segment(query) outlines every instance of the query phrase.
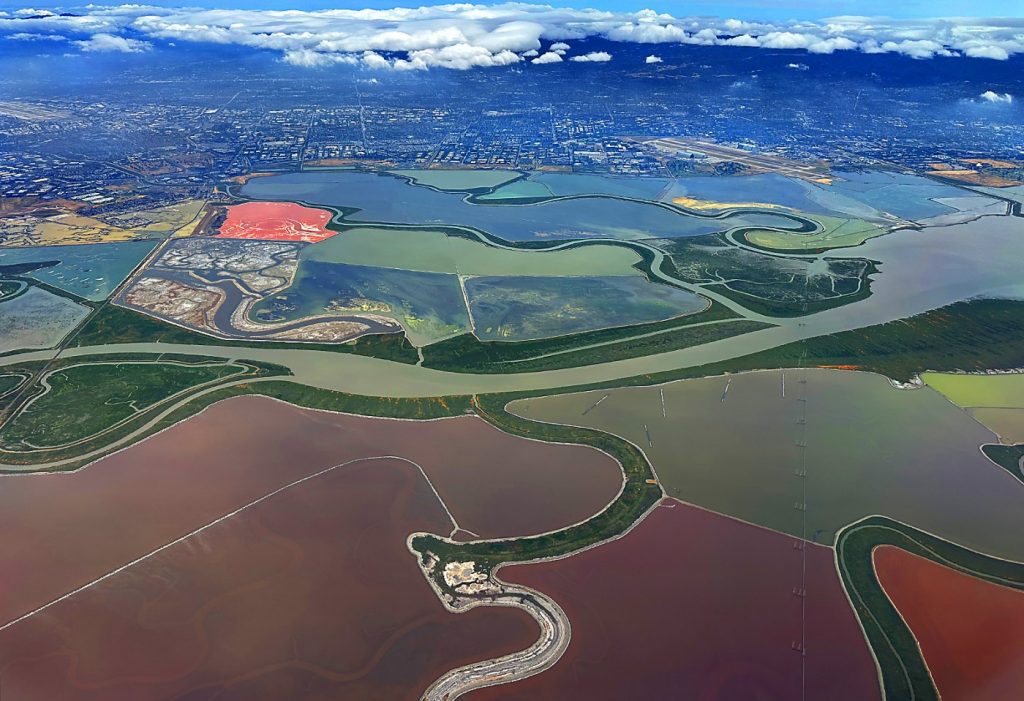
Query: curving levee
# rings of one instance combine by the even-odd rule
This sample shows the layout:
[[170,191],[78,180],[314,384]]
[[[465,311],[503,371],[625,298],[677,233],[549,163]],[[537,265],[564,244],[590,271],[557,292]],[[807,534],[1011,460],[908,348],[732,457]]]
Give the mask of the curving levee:
[[878,663],[885,697],[891,701],[939,701],[940,697],[914,635],[883,589],[875,572],[872,553],[880,545],[892,545],[968,575],[996,584],[1024,591],[1024,564],[993,557],[963,547],[911,526],[883,516],[871,516],[854,523],[839,531],[836,544],[836,561],[841,580],[859,619]]

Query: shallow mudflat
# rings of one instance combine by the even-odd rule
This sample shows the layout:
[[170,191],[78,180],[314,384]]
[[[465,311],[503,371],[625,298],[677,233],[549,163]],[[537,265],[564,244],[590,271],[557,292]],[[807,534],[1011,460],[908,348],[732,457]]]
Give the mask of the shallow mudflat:
[[260,300],[253,308],[254,316],[262,321],[297,321],[307,317],[328,314],[365,314],[389,317],[401,323],[414,345],[424,345],[468,330],[469,318],[457,276],[450,274],[429,273],[307,260],[302,263],[292,284],[280,293]]
[[510,409],[529,418],[593,427],[625,437],[645,450],[670,496],[816,542],[831,543],[839,528],[869,514],[889,516],[975,549],[1007,557],[1024,558],[1024,541],[1018,535],[1024,527],[1024,492],[1011,475],[989,462],[978,449],[981,444],[995,442],[995,436],[931,389],[896,390],[882,376],[832,370],[791,370],[752,373],[677,382],[662,386],[626,388],[526,400],[512,404]]
[[0,302],[0,352],[26,349],[49,348],[59,344],[89,313],[89,308],[70,299],[55,294],[36,286],[31,286],[16,297]]
[[917,641],[941,698],[947,701],[994,701],[1019,697],[1024,684],[1024,593],[978,579],[892,546],[882,546],[875,550],[873,557],[878,578],[885,592],[903,617]]
[[659,321],[700,311],[708,306],[707,300],[691,292],[664,285],[652,283],[640,277],[607,276],[569,277],[557,278],[524,276],[520,277],[476,277],[465,280],[465,288],[474,322],[474,332],[482,340],[520,340],[537,339],[605,328]]
[[[831,548],[811,545],[794,550],[794,539],[676,502],[676,506],[659,508],[624,538],[564,560],[502,568],[501,578],[540,589],[562,605],[572,625],[572,639],[565,656],[548,671],[514,684],[482,690],[467,696],[474,701],[489,699],[753,699],[779,701],[801,698],[802,661],[806,666],[806,698],[861,701],[880,698],[873,660],[836,575]],[[805,587],[806,599],[793,594]],[[806,584],[802,576],[806,555]]]
[[[0,477],[0,527],[6,535],[0,542],[0,625],[283,486],[324,469],[353,459],[389,455],[419,463],[462,528],[485,537],[524,535],[558,528],[587,518],[615,497],[621,485],[621,469],[611,458],[591,448],[546,444],[510,436],[471,416],[425,422],[384,420],[305,410],[264,398],[244,397],[218,403],[197,416],[75,473]],[[439,532],[447,535],[453,526],[446,522]],[[419,472],[412,464],[404,463],[410,472]]]
[[42,700],[171,699],[416,699],[434,679],[452,667],[527,647],[539,634],[535,623],[525,612],[509,609],[479,609],[458,615],[446,612],[404,545],[407,533],[416,530],[445,530],[451,523],[424,478],[396,459],[360,463],[322,475],[283,492],[0,633],[5,697]]

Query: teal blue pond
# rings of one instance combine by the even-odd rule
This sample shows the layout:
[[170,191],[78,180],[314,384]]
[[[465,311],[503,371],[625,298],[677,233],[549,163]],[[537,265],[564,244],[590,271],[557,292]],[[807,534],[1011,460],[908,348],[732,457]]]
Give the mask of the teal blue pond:
[[32,263],[57,262],[57,264],[29,272],[26,276],[91,301],[101,301],[107,298],[113,291],[157,245],[158,241],[129,241],[107,243],[53,246],[0,248],[0,266]]
[[833,175],[837,178],[831,186],[837,192],[881,210],[911,221],[949,213],[955,209],[933,200],[939,198],[953,198],[969,196],[969,192],[963,189],[937,182],[923,177],[886,171],[835,171]]
[[620,200],[602,196],[549,201],[535,204],[468,203],[463,194],[438,191],[409,184],[406,180],[386,175],[358,172],[301,172],[252,179],[242,188],[241,193],[247,197],[261,200],[292,201],[359,209],[345,221],[437,226],[448,225],[471,227],[508,241],[531,241],[606,238],[629,240],[694,236],[744,226],[799,228],[799,223],[780,214],[751,212],[717,218],[690,216],[658,204]]
[[594,194],[655,200],[674,182],[667,178],[548,172],[538,172],[530,175],[529,179],[546,187],[553,195],[560,196]]
[[479,277],[467,279],[465,285],[477,337],[484,340],[525,340],[552,337],[578,332],[658,321],[703,310],[708,303],[698,295],[662,284],[651,283],[640,277],[613,277]]

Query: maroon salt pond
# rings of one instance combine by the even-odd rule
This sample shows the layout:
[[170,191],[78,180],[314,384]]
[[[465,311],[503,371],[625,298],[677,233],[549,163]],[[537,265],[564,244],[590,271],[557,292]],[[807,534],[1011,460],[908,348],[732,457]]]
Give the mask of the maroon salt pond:
[[880,546],[873,551],[873,559],[879,582],[915,637],[937,688],[943,701],[997,701],[1019,698],[1024,687],[1024,592],[982,580],[892,546]]
[[404,543],[408,533],[417,530],[443,531],[452,525],[424,478],[400,461],[389,459],[350,465],[294,486],[148,559],[0,632],[0,674],[5,698],[27,701],[107,701],[112,699],[198,701],[295,701],[305,699],[415,700],[434,679],[452,667],[528,647],[540,632],[526,612],[502,608],[476,609],[464,614],[448,614],[427,584]]
[[[42,605],[295,480],[343,462],[373,456],[399,456],[420,464],[461,527],[483,537],[511,536],[548,531],[583,520],[604,507],[621,489],[622,471],[610,457],[589,447],[553,445],[510,436],[471,416],[433,421],[393,421],[305,410],[265,398],[245,397],[220,402],[197,416],[76,473],[0,477],[0,626]],[[444,522],[437,532],[448,535],[453,526]],[[402,463],[409,472],[419,472],[413,465]]]
[[[469,700],[661,699],[791,701],[798,698],[861,701],[881,698],[875,665],[836,575],[831,548],[806,544],[801,552],[790,537],[670,500],[622,539],[563,560],[502,568],[499,575],[507,581],[525,584],[548,594],[564,608],[572,627],[571,643],[564,657],[551,670],[510,685],[470,693]],[[801,597],[803,555],[806,559],[806,597]]]

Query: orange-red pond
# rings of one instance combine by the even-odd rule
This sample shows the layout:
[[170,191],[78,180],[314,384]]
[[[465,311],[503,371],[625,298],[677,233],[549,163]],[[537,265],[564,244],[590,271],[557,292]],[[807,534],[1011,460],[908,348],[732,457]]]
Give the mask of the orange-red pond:
[[690,506],[668,502],[621,539],[563,560],[502,568],[500,577],[544,591],[563,607],[572,625],[571,643],[563,658],[546,672],[506,686],[486,688],[469,694],[470,700],[659,699],[790,701],[799,698],[862,701],[881,698],[873,659],[836,575],[831,548],[806,543],[800,550],[795,539]]
[[[622,476],[619,466],[607,455],[590,447],[548,444],[510,436],[472,415],[432,421],[397,421],[306,410],[265,398],[243,397],[220,402],[182,423],[74,473],[0,476],[0,626],[292,482],[349,460],[379,456],[397,456],[408,473],[420,475],[419,465],[462,529],[482,537],[514,536],[547,531],[581,521],[605,506],[621,490]],[[323,528],[307,532],[334,547],[354,538],[377,546],[373,528],[349,532],[325,521]],[[406,535],[418,527],[448,535],[454,525],[448,519],[426,526],[403,522],[398,544],[404,552]],[[353,570],[349,574],[377,581],[388,573]],[[0,643],[8,644],[14,627],[0,632]],[[175,580],[174,588],[193,586],[187,577]],[[198,548],[205,540],[188,540],[186,549]],[[296,558],[308,544],[296,541]],[[422,589],[426,581],[409,579]],[[320,480],[309,480],[314,492]]]
[[290,202],[247,202],[227,207],[227,215],[219,230],[218,237],[262,240],[295,241],[317,243],[338,233],[325,228],[332,216],[331,212]]
[[885,592],[903,617],[917,641],[943,701],[999,701],[1022,698],[1024,687],[1024,592],[984,581],[892,546],[881,546],[874,551],[873,556],[877,576]]
[[0,632],[0,672],[5,698],[27,701],[173,700],[180,701],[272,701],[308,699],[415,700],[434,679],[452,667],[529,646],[540,633],[536,624],[523,610],[491,608],[453,615],[443,608],[406,548],[406,534],[417,529],[444,530],[451,523],[423,476],[396,459],[359,462],[298,484]]

